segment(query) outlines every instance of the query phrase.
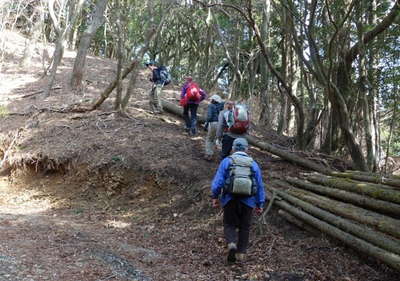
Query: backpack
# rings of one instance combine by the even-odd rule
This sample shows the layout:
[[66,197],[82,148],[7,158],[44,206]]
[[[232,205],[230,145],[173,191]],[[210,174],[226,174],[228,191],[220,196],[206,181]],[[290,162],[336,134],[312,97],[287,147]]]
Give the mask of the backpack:
[[246,133],[249,127],[250,123],[249,118],[249,114],[248,110],[246,106],[241,104],[238,104],[234,106],[233,110],[227,113],[226,116],[226,122],[228,127],[228,131],[237,134],[242,134]]
[[165,66],[160,66],[159,69],[159,74],[160,80],[164,83],[162,84],[167,85],[171,83],[171,76],[169,72],[168,71]]
[[240,197],[254,196],[256,194],[257,190],[254,179],[254,173],[252,169],[253,160],[250,156],[241,154],[234,154],[228,157],[233,161],[229,168],[229,176],[225,186],[224,192]]
[[192,101],[197,102],[201,100],[200,88],[199,88],[198,84],[194,82],[190,82],[187,87],[186,89],[186,93],[185,98],[187,101]]

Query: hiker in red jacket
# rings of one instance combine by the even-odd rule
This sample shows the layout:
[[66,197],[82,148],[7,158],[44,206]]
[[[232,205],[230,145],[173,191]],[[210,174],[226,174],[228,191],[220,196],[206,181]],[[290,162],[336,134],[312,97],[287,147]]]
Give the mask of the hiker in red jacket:
[[[199,87],[197,83],[193,81],[191,76],[185,78],[186,81],[182,87],[180,105],[183,106],[183,115],[185,122],[185,130],[189,132],[190,135],[194,136],[197,132],[196,123],[197,125],[197,110],[200,103],[202,101],[208,96],[205,91]],[[190,111],[190,117],[188,116]]]

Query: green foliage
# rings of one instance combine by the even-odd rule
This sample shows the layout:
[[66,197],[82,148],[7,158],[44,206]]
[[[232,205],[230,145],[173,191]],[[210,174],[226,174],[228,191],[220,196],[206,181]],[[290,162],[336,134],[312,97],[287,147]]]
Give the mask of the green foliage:
[[[116,23],[120,20],[127,61],[131,60],[137,50],[144,46],[148,37],[147,31],[152,27],[155,32],[161,26],[158,37],[150,43],[149,49],[145,56],[165,65],[169,66],[175,81],[182,81],[183,76],[190,74],[207,90],[217,88],[214,82],[219,74],[219,86],[225,91],[233,90],[234,96],[239,99],[259,96],[261,92],[276,95],[268,99],[271,103],[268,107],[278,112],[284,105],[280,103],[285,92],[275,74],[267,65],[254,31],[242,14],[248,15],[247,4],[252,2],[252,17],[264,34],[262,39],[270,61],[275,71],[281,75],[289,87],[298,86],[294,96],[300,99],[305,115],[306,122],[313,118],[309,113],[316,109],[321,112],[332,107],[331,86],[340,86],[338,80],[342,74],[349,80],[345,98],[353,128],[359,129],[359,136],[365,135],[364,128],[360,128],[364,117],[360,109],[363,95],[375,94],[374,98],[379,101],[381,115],[387,116],[392,113],[395,105],[399,103],[397,99],[400,80],[400,30],[398,26],[400,19],[373,40],[364,45],[346,74],[337,72],[339,63],[343,61],[343,55],[360,40],[361,34],[371,31],[388,13],[394,1],[388,0],[376,1],[376,8],[371,7],[371,1],[355,1],[351,9],[348,1],[340,0],[331,2],[290,0],[281,1],[244,1],[238,0],[212,1],[215,5],[210,10],[196,3],[188,4],[184,1],[169,1],[109,0],[106,24],[97,31],[92,47],[93,52],[109,57],[115,57],[119,35]],[[389,118],[385,118],[379,125],[384,146],[390,127]],[[399,150],[400,130],[396,127],[393,133],[391,151],[396,154]],[[345,140],[334,137],[338,150],[344,151]],[[80,31],[87,25],[86,18],[81,20]],[[269,15],[263,14],[269,4]],[[330,119],[325,119],[323,124],[328,124]],[[322,129],[321,134],[326,133],[327,129]],[[83,14],[88,17],[89,9]],[[287,115],[288,120],[294,116]],[[243,9],[240,14],[237,9]]]

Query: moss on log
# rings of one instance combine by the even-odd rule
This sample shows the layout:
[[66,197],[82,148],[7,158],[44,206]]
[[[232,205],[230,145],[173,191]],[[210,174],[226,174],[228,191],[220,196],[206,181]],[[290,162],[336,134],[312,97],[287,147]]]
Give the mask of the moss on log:
[[340,229],[314,217],[301,210],[297,208],[292,206],[284,201],[276,201],[275,205],[276,204],[281,208],[298,218],[303,220],[314,227],[341,241],[351,247],[357,250],[365,253],[380,260],[391,267],[399,271],[400,271],[400,256],[394,253],[387,251],[376,246],[352,235]]
[[286,192],[321,208],[346,218],[354,220],[360,223],[370,225],[378,230],[391,235],[397,238],[400,238],[400,220],[399,220],[358,207],[354,206],[350,204],[331,199],[306,191],[296,188],[292,188]]
[[400,216],[400,205],[395,203],[388,202],[383,200],[375,199],[370,197],[355,193],[322,185],[318,185],[310,182],[294,178],[288,177],[286,181],[300,188],[308,190],[316,193],[321,194],[338,199],[342,201],[353,203],[353,204],[377,211],[381,212],[395,215]]
[[299,207],[308,213],[338,227],[343,230],[367,241],[381,248],[400,255],[400,239],[394,239],[391,237],[384,234],[384,233],[375,231],[363,225],[358,224],[346,219],[342,218],[315,206],[285,192],[280,190],[272,189],[275,192],[282,198],[290,203]]
[[317,174],[313,174],[308,176],[307,175],[307,180],[312,182],[345,190],[369,196],[373,198],[379,199],[395,203],[400,204],[400,191],[390,189],[382,188],[372,183],[360,182],[349,179],[346,179],[329,176]]
[[396,188],[400,188],[400,178],[393,176],[386,177],[378,174],[374,174],[372,173],[368,174],[364,172],[352,171],[348,171],[344,172],[332,172],[331,174],[332,176],[341,177],[368,182],[379,184],[383,184],[391,186]]

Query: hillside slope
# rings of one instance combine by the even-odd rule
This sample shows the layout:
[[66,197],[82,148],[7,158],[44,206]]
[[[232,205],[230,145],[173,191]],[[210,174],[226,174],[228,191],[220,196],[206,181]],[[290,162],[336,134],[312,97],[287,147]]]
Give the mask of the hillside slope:
[[[44,97],[42,91],[47,81],[41,78],[41,60],[37,55],[29,67],[22,69],[17,66],[22,56],[23,39],[19,34],[7,33],[7,55],[2,65],[0,93],[0,156],[5,156],[14,169],[9,176],[0,178],[0,280],[251,280],[398,280],[399,275],[388,268],[322,237],[304,232],[280,219],[274,210],[267,216],[267,225],[263,225],[256,218],[248,260],[244,263],[229,267],[225,265],[221,213],[209,207],[209,185],[218,163],[203,161],[204,131],[196,137],[190,137],[184,132],[182,120],[170,114],[155,116],[148,112],[148,92],[151,86],[145,70],[140,73],[134,95],[128,108],[129,118],[120,116],[113,111],[112,97],[98,110],[88,113],[72,113],[67,110],[73,105],[91,103],[115,76],[116,63],[112,60],[89,57],[84,95],[71,92],[67,85],[75,53],[67,52],[58,73],[55,88],[49,97]],[[261,165],[267,185],[271,177],[283,177],[303,172],[298,168],[252,148],[251,153]],[[165,88],[165,97],[174,103],[180,85],[172,85]]]

